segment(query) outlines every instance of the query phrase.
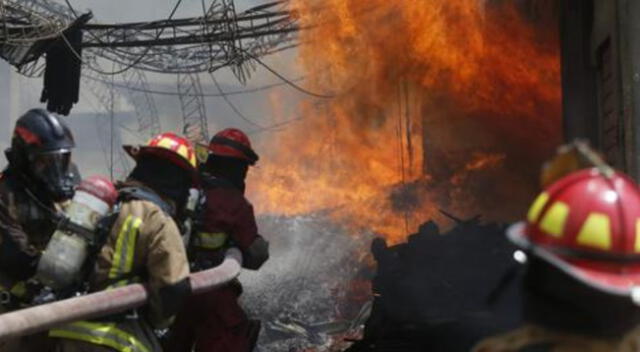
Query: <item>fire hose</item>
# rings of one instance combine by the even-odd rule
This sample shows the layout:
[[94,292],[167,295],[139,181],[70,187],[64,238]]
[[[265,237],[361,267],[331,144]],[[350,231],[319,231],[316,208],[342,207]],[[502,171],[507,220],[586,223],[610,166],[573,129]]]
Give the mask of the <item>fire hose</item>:
[[[142,284],[133,284],[124,287],[92,293],[51,303],[15,311],[0,315],[0,341],[47,330],[56,326],[80,320],[86,320],[122,312],[142,306],[147,303],[150,296],[149,288]],[[193,294],[206,292],[232,281],[239,275],[242,265],[242,255],[238,249],[232,248],[227,251],[223,264],[210,269],[190,274],[190,280]]]

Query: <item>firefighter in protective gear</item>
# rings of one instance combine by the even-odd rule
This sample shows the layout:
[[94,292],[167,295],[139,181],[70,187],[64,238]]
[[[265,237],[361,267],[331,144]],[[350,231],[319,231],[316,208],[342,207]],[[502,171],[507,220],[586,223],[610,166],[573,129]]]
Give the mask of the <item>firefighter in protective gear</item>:
[[525,325],[514,331],[482,341],[473,349],[477,352],[516,351],[640,351],[640,295],[640,188],[626,176],[607,167],[598,167],[574,172],[552,183],[534,202],[529,211],[527,221],[513,225],[508,230],[508,237],[521,248],[520,259],[527,258],[523,279],[524,289],[523,310]]
[[[74,184],[70,168],[71,150],[76,146],[70,130],[61,118],[41,109],[33,109],[28,111],[17,120],[13,134],[10,148],[4,151],[9,163],[0,176],[0,311],[4,312],[16,309],[30,302],[26,281],[34,275],[39,257],[56,228],[59,217],[62,213],[61,205],[74,195]],[[0,343],[0,351],[18,350],[39,350],[36,344],[47,339],[29,337]]]
[[109,316],[91,321],[79,321],[50,331],[49,336],[59,339],[57,347],[60,352],[86,351],[153,352],[161,349],[152,329],[166,328],[181,307],[181,303],[191,290],[188,278],[189,271],[186,253],[174,216],[179,213],[197,176],[195,153],[190,141],[171,133],[164,133],[155,137],[145,146],[125,146],[125,150],[136,160],[136,166],[124,183],[118,185],[119,197],[119,210],[105,242],[96,259],[94,271],[90,280],[91,291],[96,291],[119,287],[138,282],[147,282],[152,292],[150,304],[143,309]]
[[[204,269],[219,265],[223,258],[226,248],[232,246],[237,247],[243,252],[243,264],[246,269],[258,270],[268,258],[268,243],[258,233],[252,205],[244,198],[245,180],[249,166],[258,162],[258,156],[251,147],[249,139],[242,131],[235,129],[224,129],[212,138],[205,154],[208,158],[202,169],[202,183],[205,199],[200,221],[189,248],[190,260],[196,269]],[[183,351],[190,352],[194,347],[196,352],[242,352],[252,350],[257,338],[260,323],[249,320],[237,301],[243,289],[236,280],[229,285],[207,293],[190,297],[183,311],[179,314],[171,331],[165,350],[171,352]]]

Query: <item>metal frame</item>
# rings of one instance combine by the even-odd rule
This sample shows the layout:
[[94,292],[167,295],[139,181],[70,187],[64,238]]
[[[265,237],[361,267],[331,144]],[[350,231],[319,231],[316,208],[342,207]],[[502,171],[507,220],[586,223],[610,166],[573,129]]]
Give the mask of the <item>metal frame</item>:
[[183,117],[183,133],[188,139],[194,143],[205,143],[209,140],[208,125],[206,112],[206,108],[199,76],[196,74],[177,74],[177,88],[181,105],[181,109]]

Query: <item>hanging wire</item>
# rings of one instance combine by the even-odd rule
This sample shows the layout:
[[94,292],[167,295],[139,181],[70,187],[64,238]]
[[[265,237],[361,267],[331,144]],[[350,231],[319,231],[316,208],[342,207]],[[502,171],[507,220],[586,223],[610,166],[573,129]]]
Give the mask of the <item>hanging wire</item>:
[[297,121],[301,121],[305,118],[301,116],[299,116],[288,120],[271,125],[265,127],[261,129],[251,131],[246,134],[253,135],[254,135],[267,132],[274,132],[283,131],[282,127],[283,127]]
[[[255,93],[286,85],[286,82],[275,83],[253,88],[224,92],[224,95],[229,96]],[[125,88],[134,91],[159,95],[174,96],[180,96],[181,94],[176,91],[169,91],[148,89],[128,86],[123,83],[114,83],[114,86],[120,88]],[[201,94],[184,94],[182,95],[191,96],[214,97],[221,97],[222,93],[203,93]],[[109,84],[108,81],[88,75],[84,75],[83,77],[98,82]],[[296,81],[302,81],[305,77],[299,77],[293,80]]]
[[[405,111],[409,108],[405,105],[403,110],[403,102],[406,97],[404,96],[404,92],[402,83],[398,83],[398,118],[396,128],[396,135],[399,143],[400,165],[402,181],[402,187],[406,186],[405,164],[404,151],[404,137],[402,132],[403,130],[403,112]],[[403,213],[406,234],[409,232],[409,216],[408,211],[405,206]]]
[[[138,56],[134,61],[126,65],[125,67],[118,70],[117,71],[107,72],[100,69],[92,66],[82,59],[81,55],[73,48],[64,34],[63,32],[61,36],[68,47],[68,48],[76,57],[82,64],[87,66],[91,70],[104,75],[115,75],[123,73],[127,71],[135,66],[143,60],[150,51],[152,47],[148,46],[143,53]],[[177,0],[177,1],[167,19],[167,21],[172,19],[175,14],[180,6],[183,0]],[[71,4],[69,0],[65,0],[65,2],[76,18],[80,17]],[[158,33],[155,40],[159,40],[161,36],[164,32],[166,27],[163,27]],[[103,43],[97,36],[90,32],[96,41]]]
[[404,87],[405,93],[404,97],[405,103],[405,135],[407,146],[408,172],[409,176],[413,176],[414,166],[414,159],[413,146],[412,135],[413,123],[411,117],[411,105],[410,100],[411,92],[409,86],[408,81],[405,80],[403,87]]
[[[257,134],[267,132],[274,132],[283,131],[282,127],[286,126],[294,122],[305,120],[310,115],[299,115],[299,116],[280,122],[267,126],[262,129],[251,131],[247,134],[253,135],[251,134]],[[326,107],[327,101],[318,101],[312,106],[317,107],[321,105]],[[335,123],[335,120],[332,121]]]
[[[34,36],[26,38],[20,37],[15,38],[9,37],[5,23],[4,31],[5,39],[2,43],[11,44],[22,44],[35,43],[35,42],[59,37],[60,33],[65,29],[63,25],[57,25],[50,19],[40,15],[37,13],[30,13],[18,4],[12,4],[4,5],[4,0],[0,0],[0,8],[4,8],[4,6],[13,6],[14,9],[22,13],[26,16],[36,19],[42,22],[41,28],[51,28],[50,33],[46,35]],[[24,32],[20,33],[24,35]]]
[[[275,70],[261,60],[259,58],[248,51],[238,46],[239,50],[284,82],[284,83],[305,94],[319,98],[329,99],[336,97],[333,95],[316,93],[302,87]],[[77,58],[83,64],[93,71],[106,75],[116,75],[125,72],[141,62],[151,49],[151,46],[147,47],[144,53],[141,54],[138,58],[121,69],[117,71],[107,72],[91,66],[87,62],[82,59],[81,55],[75,51],[64,34],[61,34],[62,37],[69,49]],[[176,3],[167,20],[171,20],[180,6],[183,0],[178,0]],[[78,14],[68,0],[64,0],[69,8],[77,18]],[[163,27],[156,36],[157,41],[163,33],[166,27]],[[91,34],[97,41],[102,42],[98,37],[91,33]],[[225,96],[222,92],[221,96]]]
[[322,94],[313,92],[298,85],[266,64],[261,60],[257,57],[246,50],[239,47],[240,50],[253,60],[255,60],[259,64],[270,72],[288,85],[299,91],[303,93],[314,97],[328,99],[334,98],[337,96],[334,94]]
[[218,82],[213,73],[210,74],[210,75],[214,84],[218,90],[221,98],[224,100],[234,113],[238,116],[243,120],[248,123],[259,128],[265,128],[265,127],[247,118],[230,100],[224,92]]
[[402,106],[403,98],[401,84],[398,84],[398,120],[396,128],[396,135],[398,140],[400,161],[400,168],[402,180],[402,184],[404,185],[406,180],[405,175],[404,149],[403,136],[402,132],[403,128],[403,104]]

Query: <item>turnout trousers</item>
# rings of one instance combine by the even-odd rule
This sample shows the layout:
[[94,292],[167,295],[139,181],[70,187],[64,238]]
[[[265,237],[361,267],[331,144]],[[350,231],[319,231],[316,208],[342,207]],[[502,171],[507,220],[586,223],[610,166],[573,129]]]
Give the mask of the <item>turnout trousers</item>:
[[246,314],[239,304],[238,299],[240,292],[240,285],[236,282],[212,291],[190,297],[182,310],[178,315],[170,331],[168,340],[165,347],[165,352],[189,352],[193,351],[198,352],[249,352],[251,348],[250,329],[250,324]]

